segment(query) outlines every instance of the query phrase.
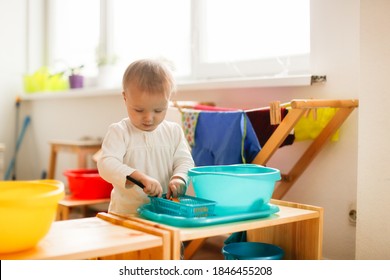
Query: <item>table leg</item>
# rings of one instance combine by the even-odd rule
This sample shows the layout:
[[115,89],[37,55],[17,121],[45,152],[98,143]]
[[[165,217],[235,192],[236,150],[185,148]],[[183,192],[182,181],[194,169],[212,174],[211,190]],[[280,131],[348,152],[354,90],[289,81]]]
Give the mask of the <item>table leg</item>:
[[47,179],[54,179],[56,166],[57,154],[56,147],[53,145],[52,144],[50,155],[49,164],[49,168],[47,176]]

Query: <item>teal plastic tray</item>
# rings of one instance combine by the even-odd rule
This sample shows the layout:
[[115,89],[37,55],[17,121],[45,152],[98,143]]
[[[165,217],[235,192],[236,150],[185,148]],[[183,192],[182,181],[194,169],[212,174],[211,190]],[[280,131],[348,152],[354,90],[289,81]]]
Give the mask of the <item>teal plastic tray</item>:
[[253,219],[264,218],[279,211],[279,207],[275,205],[270,204],[264,205],[260,211],[256,212],[244,213],[232,215],[220,216],[215,215],[215,216],[204,217],[190,218],[183,217],[157,213],[153,211],[152,205],[146,204],[138,208],[138,212],[141,217],[157,222],[173,226],[180,227],[196,227],[213,225],[240,221]]

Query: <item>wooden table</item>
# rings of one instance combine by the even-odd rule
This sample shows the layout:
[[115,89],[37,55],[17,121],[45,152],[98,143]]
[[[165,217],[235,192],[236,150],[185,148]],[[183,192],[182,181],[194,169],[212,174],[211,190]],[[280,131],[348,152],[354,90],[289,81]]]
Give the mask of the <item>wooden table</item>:
[[156,228],[160,228],[171,232],[172,247],[172,259],[180,259],[180,247],[182,241],[191,241],[190,245],[186,248],[185,259],[189,259],[198,246],[201,241],[208,237],[230,234],[236,232],[247,231],[247,241],[253,241],[271,243],[279,246],[283,248],[285,252],[284,259],[322,259],[323,223],[323,209],[320,207],[276,200],[271,200],[271,203],[279,207],[281,211],[264,218],[200,227],[191,228],[175,227],[158,223],[138,217],[127,217],[128,219],[149,225]]
[[116,225],[97,217],[86,218],[54,222],[49,232],[35,248],[17,253],[5,254],[0,254],[0,260],[13,259],[33,259],[48,260],[52,259],[63,260],[86,259],[169,259],[171,255],[169,235],[158,235],[161,230],[157,230],[149,233],[138,230],[145,225],[140,225],[135,222],[130,222],[123,225]]

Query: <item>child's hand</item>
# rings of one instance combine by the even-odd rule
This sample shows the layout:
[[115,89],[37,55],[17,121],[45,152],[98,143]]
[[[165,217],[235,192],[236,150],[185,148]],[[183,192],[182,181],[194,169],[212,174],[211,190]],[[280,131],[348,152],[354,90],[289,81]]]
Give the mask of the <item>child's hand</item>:
[[186,192],[186,185],[182,178],[175,177],[174,179],[173,177],[169,183],[167,193],[167,198],[176,197],[178,197],[185,194]]
[[157,180],[142,173],[138,171],[136,171],[131,174],[132,177],[142,183],[144,186],[143,190],[147,195],[161,197],[162,195],[163,190],[161,185]]
[[150,177],[149,177],[142,179],[141,183],[142,182],[144,184],[145,188],[144,187],[143,191],[150,196],[154,196],[161,197],[163,192],[163,190],[161,184],[156,180]]

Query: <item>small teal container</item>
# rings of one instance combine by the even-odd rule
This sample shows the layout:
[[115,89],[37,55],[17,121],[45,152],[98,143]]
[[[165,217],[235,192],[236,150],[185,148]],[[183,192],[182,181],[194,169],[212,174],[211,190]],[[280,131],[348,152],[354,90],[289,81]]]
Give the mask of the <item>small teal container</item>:
[[190,218],[203,217],[213,216],[216,202],[208,200],[186,195],[181,196],[178,198],[179,202],[175,202],[170,200],[166,198],[166,193],[161,197],[150,197],[151,204],[153,211],[157,213]]
[[282,260],[284,255],[284,251],[281,247],[271,244],[267,243],[255,242],[239,242],[235,243],[231,243],[226,245],[222,248],[222,252],[224,256],[225,260]]

